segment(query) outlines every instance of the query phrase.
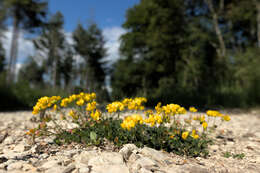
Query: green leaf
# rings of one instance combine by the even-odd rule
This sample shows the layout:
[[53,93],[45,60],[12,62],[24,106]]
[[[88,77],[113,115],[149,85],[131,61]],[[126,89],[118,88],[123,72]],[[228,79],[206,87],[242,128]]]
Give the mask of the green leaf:
[[90,138],[92,141],[96,141],[97,137],[97,134],[93,131],[91,131],[90,134]]

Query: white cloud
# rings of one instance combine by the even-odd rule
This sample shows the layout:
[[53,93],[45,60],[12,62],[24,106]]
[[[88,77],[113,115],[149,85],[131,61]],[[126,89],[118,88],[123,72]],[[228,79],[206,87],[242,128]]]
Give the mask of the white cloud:
[[[116,26],[112,27],[110,27],[104,28],[102,32],[104,37],[106,41],[105,46],[106,47],[108,51],[108,56],[104,59],[108,61],[108,65],[110,65],[117,61],[120,58],[119,55],[120,39],[119,41],[120,36],[126,32],[123,28]],[[25,61],[27,57],[31,56],[29,55],[34,55],[36,52],[44,55],[44,52],[37,52],[35,49],[33,44],[31,40],[25,39],[25,32],[21,30],[19,37],[18,43],[19,43],[17,60],[16,69],[16,75]],[[5,48],[6,52],[7,61],[9,61],[9,57],[12,34],[12,29],[11,27],[5,32],[4,33],[4,38],[2,38],[3,47]],[[73,44],[72,33],[70,32],[64,32],[67,40],[69,44]],[[75,55],[74,57],[76,61],[76,62],[81,63],[82,59],[79,55]],[[111,91],[111,88],[109,87],[110,83],[110,78],[108,75],[106,79],[107,88]]]
[[126,32],[123,28],[115,26],[116,27],[112,27],[104,28],[103,31],[103,35],[106,41],[105,47],[108,49],[108,55],[105,59],[109,61],[109,64],[111,64],[115,62],[115,61],[119,59],[119,55],[120,39],[119,41],[120,36]]
[[[28,56],[33,55],[35,50],[33,44],[31,40],[25,39],[25,33],[24,31],[20,31],[19,35],[18,44],[18,48],[17,63],[24,62],[24,61]],[[10,27],[4,32],[2,40],[3,46],[6,52],[7,61],[9,61],[10,53],[11,42],[12,36],[12,27]]]
[[[107,49],[107,57],[105,57],[105,60],[108,61],[108,65],[110,65],[117,61],[119,58],[119,52],[120,42],[119,40],[120,36],[126,32],[123,28],[116,26],[112,27],[108,27],[103,29],[102,33],[106,41],[105,46]],[[24,31],[20,31],[18,43],[19,43],[18,47],[17,66],[17,70],[20,69],[20,68],[27,58],[28,57],[37,53],[44,55],[46,53],[36,51],[33,44],[31,40],[25,39],[25,33]],[[9,57],[12,34],[12,27],[10,27],[4,32],[4,36],[2,39],[3,47],[5,48],[6,52],[7,61],[9,62]],[[73,44],[72,36],[72,32],[64,32],[67,40],[69,44]],[[79,55],[75,55],[75,57],[76,61],[80,63],[82,59]],[[37,60],[40,64],[40,59],[39,61]]]

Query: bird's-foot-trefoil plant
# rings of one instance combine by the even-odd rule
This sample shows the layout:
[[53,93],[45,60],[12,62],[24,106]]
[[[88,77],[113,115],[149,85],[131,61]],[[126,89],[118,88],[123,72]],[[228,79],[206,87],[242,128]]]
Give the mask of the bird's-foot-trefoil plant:
[[95,101],[96,97],[96,93],[82,93],[78,94],[74,94],[66,98],[61,98],[60,96],[44,97],[40,98],[33,109],[33,114],[37,114],[41,115],[41,120],[37,127],[29,130],[27,134],[32,137],[33,142],[38,137],[55,136],[54,142],[59,145],[74,142],[82,143],[88,145],[104,145],[104,141],[108,140],[114,143],[114,145],[119,147],[127,143],[132,143],[139,147],[146,146],[171,152],[181,155],[185,155],[195,157],[208,155],[208,145],[211,141],[208,134],[217,128],[217,122],[221,121],[230,121],[230,116],[221,114],[217,111],[210,110],[205,113],[197,113],[197,109],[193,107],[189,107],[189,112],[183,107],[177,104],[172,104],[162,105],[158,103],[153,110],[145,110],[144,103],[148,101],[144,97],[130,98],[126,98],[121,101],[116,101],[111,103],[106,106],[107,111],[101,111],[98,107],[98,103]]

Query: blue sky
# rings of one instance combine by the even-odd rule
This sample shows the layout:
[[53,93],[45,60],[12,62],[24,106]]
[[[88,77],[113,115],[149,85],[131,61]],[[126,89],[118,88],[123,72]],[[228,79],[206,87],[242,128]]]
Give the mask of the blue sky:
[[110,27],[121,26],[125,20],[125,15],[128,8],[133,6],[139,2],[139,0],[73,0],[49,0],[49,10],[52,14],[60,10],[63,14],[65,19],[65,23],[64,27],[66,31],[73,31],[79,22],[85,23],[89,20],[94,20],[98,25],[102,29]]
[[[64,15],[64,28],[67,39],[72,44],[71,34],[76,27],[79,22],[86,24],[90,21],[94,21],[102,31],[103,34],[106,41],[105,48],[106,46],[108,55],[106,59],[112,63],[116,61],[119,57],[118,51],[120,44],[119,39],[121,35],[125,33],[125,30],[121,27],[124,22],[127,9],[132,7],[140,1],[138,0],[73,0],[49,0],[49,11],[51,15],[59,11]],[[26,32],[22,31],[21,30],[19,40],[18,39],[19,45],[17,60],[17,69],[21,68],[21,65],[25,63],[28,57],[37,53],[31,41],[26,39],[25,40]],[[4,35],[3,41],[3,45],[6,51],[7,62],[9,60],[9,56],[11,40],[11,35],[12,27],[10,26]]]

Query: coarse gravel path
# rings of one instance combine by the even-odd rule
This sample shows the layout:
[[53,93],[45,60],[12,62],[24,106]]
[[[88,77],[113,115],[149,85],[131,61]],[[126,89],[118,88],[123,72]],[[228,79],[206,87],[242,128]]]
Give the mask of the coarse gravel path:
[[[31,121],[32,116],[31,112],[25,111],[0,113],[0,173],[5,172],[30,172],[75,173],[79,172],[94,173],[115,173],[119,172],[122,173],[126,172],[135,173],[149,173],[154,172],[158,173],[187,172],[197,173],[204,172],[237,172],[260,173],[260,110],[256,110],[244,111],[223,111],[231,115],[231,121],[223,124],[213,136],[215,140],[215,144],[210,147],[210,157],[206,158],[188,158],[176,155],[172,153],[167,153],[163,151],[157,151],[146,147],[142,149],[138,148],[130,144],[125,146],[120,152],[116,151],[109,147],[105,148],[91,147],[86,148],[78,144],[73,144],[65,146],[57,146],[52,143],[51,139],[42,139],[37,141],[36,144],[31,144],[25,132],[29,129],[37,126],[37,123]],[[239,159],[239,155],[244,158]],[[228,154],[232,155],[227,158]]]

